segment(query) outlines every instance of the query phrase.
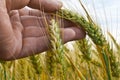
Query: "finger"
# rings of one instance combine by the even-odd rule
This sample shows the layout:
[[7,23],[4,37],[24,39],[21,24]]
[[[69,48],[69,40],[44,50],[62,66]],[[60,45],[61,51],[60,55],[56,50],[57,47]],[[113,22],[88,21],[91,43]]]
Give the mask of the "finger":
[[[52,17],[48,15],[47,17],[46,15],[47,20],[46,18],[47,22],[48,23],[46,23],[45,18],[41,17],[31,16],[21,16],[21,21],[24,27],[25,26],[26,27],[31,26],[42,27],[46,27],[46,24],[50,25],[48,24],[50,24],[50,19],[51,21]],[[60,25],[60,27],[70,27],[76,25],[70,21],[63,19],[60,18],[58,19],[57,20]]]
[[75,26],[67,28],[66,27],[63,31],[62,29],[62,37],[64,41],[64,43],[68,42],[69,41],[79,40],[85,38],[86,34],[84,30],[83,29],[79,27],[79,28]]
[[23,8],[23,7],[27,6],[30,0],[3,0],[6,1],[6,4],[8,11],[19,9]]
[[[25,7],[25,8],[20,9],[19,12],[20,16],[36,16],[40,17],[43,16],[43,12],[39,10],[30,8],[31,9],[29,9]],[[44,14],[45,16],[45,13]]]
[[[74,40],[78,40],[80,38],[84,37],[85,35],[84,29],[83,31],[82,28],[79,28],[75,26],[75,27],[64,28],[60,28],[60,29],[62,33],[62,35],[67,34],[71,36],[62,36],[65,38],[65,42],[71,40],[69,39]],[[23,38],[32,37],[40,37],[44,36],[49,35],[49,34],[46,29],[47,28],[39,27],[29,26],[31,27],[25,27],[23,31],[22,30],[23,36]],[[71,38],[72,37],[74,38]],[[67,39],[68,39],[68,40],[67,41]]]
[[46,12],[53,12],[60,9],[62,7],[62,3],[60,1],[56,0],[30,0],[30,2],[28,6],[32,8],[39,9]]
[[17,30],[18,32],[22,32],[23,28],[22,24],[21,23],[20,17],[18,11],[19,10],[14,10],[12,11],[11,11],[9,15],[10,17],[11,22],[13,30]]
[[48,17],[48,15],[53,16],[53,14],[43,12],[37,9],[33,9],[28,7],[24,7],[26,8],[19,9],[19,15],[22,16],[35,16],[39,17],[47,15]]
[[[37,20],[38,23],[38,19],[36,18],[45,16],[50,18],[47,18],[48,19],[48,24],[50,19],[53,18],[53,15],[50,14],[44,13],[40,11],[35,9],[30,9],[30,10],[26,8],[23,8],[23,9],[19,10],[19,15],[22,16],[22,19],[25,19],[27,21],[27,20],[30,20],[28,22],[30,21],[30,23],[33,23],[33,20],[36,21]],[[57,19],[58,23],[62,24],[61,26],[63,26],[63,27],[65,26],[66,27],[68,26],[69,27],[71,25],[71,26],[74,26],[76,24],[72,23],[72,22],[65,19],[63,19],[59,17],[54,17],[55,19]],[[32,18],[27,16],[32,16]],[[33,19],[33,16],[34,16],[34,19]],[[41,20],[39,20],[40,22]],[[25,21],[24,23],[26,23]],[[29,18],[29,19],[26,19]],[[26,17],[26,18],[25,18]],[[33,19],[33,20],[32,19]],[[35,22],[36,23],[36,22]]]

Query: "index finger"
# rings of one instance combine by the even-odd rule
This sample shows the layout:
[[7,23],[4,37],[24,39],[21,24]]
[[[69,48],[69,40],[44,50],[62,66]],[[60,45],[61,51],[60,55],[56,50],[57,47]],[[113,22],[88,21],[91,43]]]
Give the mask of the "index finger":
[[[47,19],[48,20],[48,24],[51,19],[52,18],[56,19],[55,17],[53,17],[53,15],[48,13],[41,12],[40,10],[36,10],[36,9],[31,9],[30,10],[26,8],[23,8],[23,9],[19,10],[19,15],[21,16],[22,22],[26,24],[27,22],[29,22],[29,24],[31,24],[35,22],[35,23],[38,22],[38,19],[40,22],[42,20],[44,21],[44,19],[43,16],[45,16]],[[74,23],[65,19],[63,19],[59,17],[57,18],[58,23],[60,23],[61,24],[61,27],[71,27],[71,26],[76,26]],[[40,26],[36,24],[36,26]],[[41,18],[40,17],[41,17]],[[39,19],[40,19],[40,20]],[[34,25],[35,26],[35,25]]]
[[60,1],[56,0],[31,0],[28,5],[28,6],[32,8],[39,9],[46,12],[53,12],[58,10],[62,7],[62,3]]

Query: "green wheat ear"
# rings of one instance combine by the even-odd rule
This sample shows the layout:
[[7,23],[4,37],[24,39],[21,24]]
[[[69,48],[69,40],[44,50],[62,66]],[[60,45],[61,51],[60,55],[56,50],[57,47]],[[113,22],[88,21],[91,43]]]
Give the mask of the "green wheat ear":
[[103,46],[102,45],[106,44],[106,42],[105,38],[101,32],[102,32],[101,28],[92,22],[87,21],[84,17],[79,14],[69,10],[68,10],[63,9],[59,10],[57,14],[63,18],[64,18],[73,22],[77,24],[83,28],[84,28],[86,32],[91,38],[95,44],[99,45]]
[[92,49],[92,44],[89,44],[89,40],[85,39],[81,40],[76,41],[76,44],[83,55],[84,60],[88,63],[90,62],[91,63],[96,66],[101,67],[102,67],[101,63],[94,59],[93,58],[91,55],[92,54],[92,50],[91,47]]
[[49,64],[46,64],[50,67],[48,67],[50,71],[50,75],[51,73],[53,77],[54,76],[56,75],[55,72],[56,69],[60,69],[60,70],[56,72],[60,74],[60,78],[61,80],[65,80],[65,72],[64,68],[65,70],[64,61],[64,49],[63,42],[62,41],[60,31],[61,33],[59,25],[57,21],[57,20],[52,19],[50,23],[52,24],[48,26],[47,29],[47,30],[49,34],[49,38],[52,49],[51,50],[47,52],[46,57],[47,61],[45,61]]
[[109,58],[113,55],[109,54],[110,51],[108,51],[108,47],[109,47],[108,43],[105,38],[103,34],[102,35],[102,31],[100,27],[96,25],[92,20],[91,22],[91,20],[88,16],[88,20],[87,20],[79,14],[75,13],[75,12],[63,9],[62,9],[60,10],[59,10],[57,14],[59,15],[57,16],[59,16],[66,19],[71,21],[76,24],[80,26],[84,29],[85,29],[85,30],[88,35],[92,40],[95,44],[97,49],[100,54],[99,55],[102,61],[104,68],[105,71],[107,76],[108,80],[111,80],[112,79],[111,72],[110,62]]

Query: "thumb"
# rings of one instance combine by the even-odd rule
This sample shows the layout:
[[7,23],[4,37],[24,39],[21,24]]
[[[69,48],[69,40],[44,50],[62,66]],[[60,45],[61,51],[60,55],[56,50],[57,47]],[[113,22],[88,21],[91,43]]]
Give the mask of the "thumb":
[[32,8],[39,9],[46,12],[53,12],[58,10],[62,7],[62,3],[60,1],[56,0],[31,0],[28,6]]

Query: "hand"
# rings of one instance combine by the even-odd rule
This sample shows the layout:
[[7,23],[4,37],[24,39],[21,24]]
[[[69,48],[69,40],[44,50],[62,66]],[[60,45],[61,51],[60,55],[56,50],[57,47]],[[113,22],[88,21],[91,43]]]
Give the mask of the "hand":
[[[6,1],[9,1],[7,0],[0,0],[0,36],[0,59],[5,60],[12,60],[21,58],[36,54],[47,50],[49,49],[49,44],[50,46],[49,40],[47,36],[48,35],[45,29],[45,25],[43,23],[44,20],[42,15],[40,14],[43,13],[37,10],[29,10],[24,8],[24,9],[19,10],[15,10],[13,9],[21,8],[27,5],[28,5],[31,7],[39,9],[38,8],[40,7],[34,6],[33,7],[33,3],[36,4],[37,4],[37,0],[31,0],[31,2],[28,1],[30,0],[17,0],[19,1],[25,1],[25,3],[23,3],[21,2],[22,6],[16,5],[14,8],[12,5],[12,8],[7,6],[6,5]],[[64,24],[64,26],[61,26],[61,32],[64,33],[62,37],[63,41],[66,42],[70,41],[75,40],[81,39],[85,37],[85,31],[80,28],[75,27],[75,25],[69,21],[65,20],[62,20]],[[58,8],[56,4],[48,3],[51,5],[57,7],[51,7],[51,9],[49,10],[46,9],[50,9],[46,6],[44,5],[41,9],[41,10],[43,9],[47,12],[52,12],[57,10],[61,7],[58,5]],[[40,0],[43,6],[43,2],[45,5],[45,2],[44,1],[48,2],[46,1],[48,0]],[[46,17],[49,17],[50,15],[51,14],[46,14]],[[18,1],[16,0],[10,0],[13,1]],[[10,7],[10,4],[9,5]]]

